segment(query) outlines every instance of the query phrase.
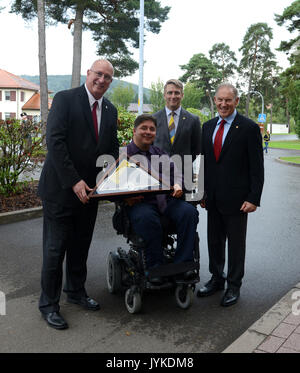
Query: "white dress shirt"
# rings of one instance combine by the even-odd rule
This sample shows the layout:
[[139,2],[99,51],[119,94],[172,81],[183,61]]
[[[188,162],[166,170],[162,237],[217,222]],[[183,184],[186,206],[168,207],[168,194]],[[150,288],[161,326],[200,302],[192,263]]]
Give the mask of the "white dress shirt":
[[97,101],[98,101],[98,104],[96,112],[98,125],[98,135],[100,132],[101,114],[102,110],[102,105],[103,97],[102,97],[98,100],[95,99],[93,95],[90,92],[85,83],[85,88],[87,92],[90,106],[91,107],[91,111],[93,110],[93,106],[96,100]]

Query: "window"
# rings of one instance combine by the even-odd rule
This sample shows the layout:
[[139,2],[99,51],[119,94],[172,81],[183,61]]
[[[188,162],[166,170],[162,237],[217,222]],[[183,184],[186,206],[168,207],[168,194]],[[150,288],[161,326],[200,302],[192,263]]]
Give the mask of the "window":
[[5,100],[8,101],[16,101],[16,91],[5,91]]
[[25,98],[25,92],[23,91],[21,91],[21,96],[20,101],[23,102],[24,102]]
[[2,91],[0,91],[0,101],[2,101]]
[[2,120],[2,112],[0,112],[0,120]]
[[6,111],[5,116],[5,120],[10,119],[16,118],[16,113],[7,113]]

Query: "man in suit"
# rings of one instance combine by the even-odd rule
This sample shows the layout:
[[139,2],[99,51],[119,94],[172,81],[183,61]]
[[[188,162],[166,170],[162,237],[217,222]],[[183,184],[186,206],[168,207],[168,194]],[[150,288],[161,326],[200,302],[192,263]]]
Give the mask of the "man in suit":
[[202,152],[204,156],[204,171],[205,197],[200,206],[207,208],[208,215],[208,225],[207,230],[209,261],[209,269],[212,275],[211,279],[196,294],[201,297],[211,295],[224,288],[225,277],[223,273],[225,261],[225,249],[226,239],[228,243],[228,258],[227,289],[221,301],[221,306],[230,306],[238,302],[244,271],[247,221],[248,213],[254,212],[260,204],[264,180],[264,174],[262,142],[259,126],[251,120],[239,114],[236,109],[239,101],[237,89],[230,84],[224,83],[217,88],[214,100],[218,111],[219,116],[203,124]]
[[[163,150],[171,156],[177,155],[180,157],[179,162],[173,158],[178,168],[183,170],[185,179],[185,187],[190,190],[191,182],[192,162],[201,151],[201,127],[199,118],[185,110],[181,106],[181,102],[183,98],[183,85],[179,80],[171,79],[166,82],[164,89],[164,97],[166,105],[165,108],[153,115],[157,120],[157,133],[154,145]],[[189,169],[183,167],[188,165]]]
[[48,325],[57,329],[65,329],[69,326],[60,313],[59,301],[61,292],[63,272],[62,266],[66,253],[66,279],[64,290],[67,294],[67,301],[81,306],[90,310],[98,310],[101,306],[86,294],[85,284],[87,273],[87,268],[86,264],[96,218],[98,205],[96,199],[89,200],[88,194],[96,184],[96,175],[102,169],[96,168],[96,159],[103,154],[110,154],[116,158],[118,154],[117,125],[117,110],[103,95],[109,87],[113,76],[113,68],[109,61],[101,59],[94,62],[92,66],[87,72],[86,83],[80,87],[59,92],[55,95],[48,118],[46,136],[48,152],[41,175],[39,185],[39,194],[43,202],[44,217],[43,240],[43,262],[41,283],[42,291],[39,303],[39,308]]

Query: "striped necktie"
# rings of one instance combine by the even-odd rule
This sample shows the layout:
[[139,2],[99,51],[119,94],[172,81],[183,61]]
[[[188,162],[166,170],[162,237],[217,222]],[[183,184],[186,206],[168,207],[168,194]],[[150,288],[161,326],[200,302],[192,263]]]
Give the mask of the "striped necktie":
[[172,145],[173,144],[175,136],[175,126],[174,115],[177,115],[175,114],[177,113],[173,112],[172,111],[171,116],[168,126],[170,135],[170,140]]

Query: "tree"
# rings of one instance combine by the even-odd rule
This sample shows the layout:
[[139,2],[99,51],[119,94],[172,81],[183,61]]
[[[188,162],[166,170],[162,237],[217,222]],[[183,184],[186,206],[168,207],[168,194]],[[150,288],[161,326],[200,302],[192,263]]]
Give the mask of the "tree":
[[122,107],[125,109],[127,109],[129,105],[133,100],[135,96],[135,92],[131,85],[125,88],[123,84],[119,84],[118,86],[114,88],[113,92],[111,94],[110,98],[113,104],[117,106],[118,107]]
[[222,75],[222,81],[224,82],[228,80],[229,80],[229,78],[233,76],[237,69],[237,60],[234,52],[230,50],[230,47],[224,43],[215,43],[209,52],[209,55],[211,60],[215,65]]
[[182,100],[182,105],[185,109],[188,108],[200,109],[201,101],[204,95],[203,91],[200,91],[202,90],[196,88],[194,84],[190,82],[188,82],[184,87],[184,96]]
[[28,21],[32,19],[33,15],[33,10],[38,19],[38,46],[39,62],[40,84],[40,93],[41,125],[43,129],[43,133],[45,133],[48,113],[48,89],[47,78],[46,55],[46,47],[45,24],[45,2],[48,0],[37,0],[25,3],[23,0],[15,0],[14,4],[12,5],[11,12],[21,13],[23,15],[24,19]]
[[[97,43],[97,54],[110,60],[115,69],[115,76],[119,77],[129,75],[135,72],[138,67],[138,63],[132,59],[132,53],[129,48],[138,48],[139,44],[139,0],[127,0],[123,1],[109,0],[96,1],[94,0],[46,0],[48,20],[52,20],[74,26],[73,51],[73,71],[72,86],[80,86],[81,55],[81,39],[83,30],[91,30],[93,38]],[[148,32],[159,33],[161,25],[167,18],[170,7],[161,7],[159,1],[153,0],[147,0],[145,3],[145,27]],[[36,0],[14,0],[12,8],[12,11],[22,15],[26,19],[32,19],[36,14]]]
[[200,53],[194,55],[186,65],[180,65],[181,69],[186,70],[185,74],[180,78],[183,82],[189,82],[193,83],[195,87],[201,90],[208,99],[211,113],[211,117],[214,117],[214,108],[213,93],[217,85],[221,82],[222,78],[221,72],[217,68],[204,54]]
[[164,92],[164,86],[163,82],[159,79],[158,80],[156,83],[151,83],[150,103],[152,104],[153,110],[154,113],[160,110],[165,107]]
[[282,41],[278,49],[290,55],[289,60],[291,66],[282,73],[280,77],[281,81],[280,90],[286,97],[288,109],[292,116],[294,117],[295,121],[296,133],[300,139],[300,99],[299,101],[300,93],[300,16],[299,18],[300,10],[300,0],[295,0],[289,7],[285,8],[282,15],[275,15],[275,19],[279,26],[289,23],[287,28],[291,33],[297,31],[297,36],[289,41]]
[[300,47],[299,45],[300,35],[300,0],[295,0],[291,5],[284,9],[284,11],[282,15],[275,14],[275,20],[279,26],[283,26],[284,24],[289,22],[289,25],[287,27],[288,31],[291,32],[298,31],[296,37],[288,41],[282,41],[278,49],[278,50],[290,53],[297,44],[298,51]]
[[46,53],[46,45],[45,22],[45,5],[44,0],[38,0],[37,3],[38,25],[39,52],[39,62],[40,84],[40,99],[41,119],[41,123],[43,134],[45,134],[48,112],[48,87],[47,76]]
[[247,31],[245,35],[243,40],[243,44],[239,51],[242,51],[242,58],[240,62],[239,68],[239,72],[248,78],[248,89],[245,114],[247,117],[249,111],[250,93],[253,88],[253,84],[255,85],[258,80],[259,74],[263,71],[265,64],[274,59],[275,57],[270,48],[270,42],[273,38],[272,29],[265,23],[258,23],[250,26]]

